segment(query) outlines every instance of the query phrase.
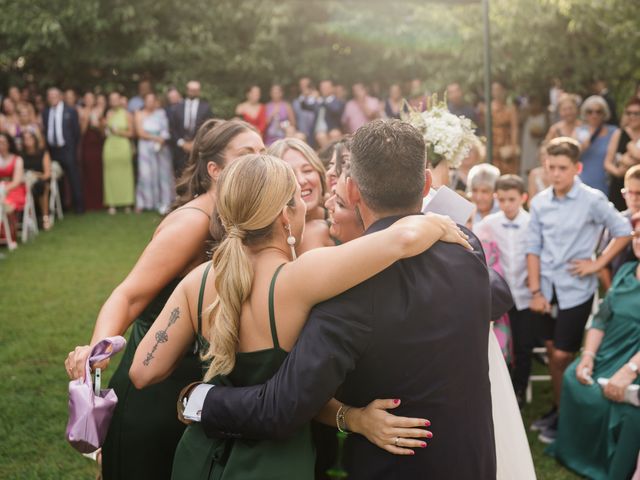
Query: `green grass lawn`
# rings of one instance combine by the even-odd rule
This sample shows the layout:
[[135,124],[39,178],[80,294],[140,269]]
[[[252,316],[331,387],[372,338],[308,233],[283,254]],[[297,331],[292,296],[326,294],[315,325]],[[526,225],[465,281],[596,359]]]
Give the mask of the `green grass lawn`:
[[[98,310],[111,291],[126,275],[150,238],[160,218],[154,214],[109,216],[100,212],[81,216],[69,216],[55,225],[52,231],[40,234],[35,241],[8,253],[5,248],[0,249],[5,258],[0,260],[0,423],[0,479],[94,479],[97,471],[95,463],[83,457],[69,446],[64,437],[67,415],[67,379],[63,363],[69,351],[76,345],[88,342]],[[542,454],[542,446],[531,433],[530,438],[539,479],[561,480],[578,478]],[[548,408],[550,394],[548,385],[537,384],[534,389],[534,403],[526,408],[524,413],[526,424]],[[105,384],[110,374],[108,370],[105,375]]]

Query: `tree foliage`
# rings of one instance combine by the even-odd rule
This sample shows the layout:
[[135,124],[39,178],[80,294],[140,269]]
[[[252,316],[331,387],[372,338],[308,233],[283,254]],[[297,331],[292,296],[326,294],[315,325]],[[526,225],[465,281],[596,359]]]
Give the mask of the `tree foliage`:
[[[448,81],[459,80],[470,90],[481,91],[484,42],[481,3],[468,1],[449,2],[336,0],[317,1],[279,0],[0,0],[0,87],[32,81],[43,87],[53,84],[80,89],[97,87],[131,90],[139,77],[149,77],[161,88],[193,78],[201,79],[206,94],[222,114],[228,114],[248,84],[256,83],[265,87],[276,81],[290,86],[298,76],[331,77],[348,84],[357,80],[385,83],[420,76],[432,90],[442,90]],[[491,28],[493,73],[520,92],[546,89],[553,78],[560,78],[568,89],[583,90],[595,76],[605,77],[623,101],[640,77],[640,39],[635,2],[616,0],[491,0]]]

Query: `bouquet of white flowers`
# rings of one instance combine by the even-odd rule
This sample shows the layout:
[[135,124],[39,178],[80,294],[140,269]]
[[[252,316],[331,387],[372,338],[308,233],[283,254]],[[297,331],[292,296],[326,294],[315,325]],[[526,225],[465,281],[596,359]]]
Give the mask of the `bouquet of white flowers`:
[[457,168],[463,160],[469,153],[477,138],[474,133],[474,124],[470,119],[452,114],[449,110],[445,101],[439,102],[435,93],[425,111],[421,113],[410,108],[408,113],[403,116],[405,121],[407,121],[422,133],[427,147],[427,157],[430,164],[434,167],[444,159],[451,168]]

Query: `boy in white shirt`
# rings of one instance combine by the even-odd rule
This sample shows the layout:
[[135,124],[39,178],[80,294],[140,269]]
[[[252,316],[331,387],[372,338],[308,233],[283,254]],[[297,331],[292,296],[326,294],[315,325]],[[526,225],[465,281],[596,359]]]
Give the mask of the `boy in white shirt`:
[[514,350],[514,367],[512,371],[512,380],[519,404],[523,408],[531,367],[531,353],[534,341],[532,327],[534,314],[529,308],[531,296],[527,283],[526,237],[530,215],[522,208],[528,199],[523,180],[516,175],[502,175],[495,183],[496,197],[500,210],[487,216],[472,228],[474,232],[483,242],[494,242],[498,249],[499,259],[505,278],[514,299],[515,305],[509,313]]

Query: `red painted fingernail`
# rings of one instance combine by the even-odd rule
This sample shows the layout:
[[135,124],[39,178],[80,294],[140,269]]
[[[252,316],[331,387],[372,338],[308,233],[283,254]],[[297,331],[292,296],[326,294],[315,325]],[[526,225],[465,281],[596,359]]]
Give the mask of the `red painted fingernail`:
[[415,455],[415,451],[411,450],[410,451],[410,455]]
[[433,436],[434,435],[430,432],[427,432],[427,438],[432,438]]
[[427,420],[425,423],[425,427],[426,425],[427,427],[431,425],[430,421]]
[[427,445],[424,441],[421,445],[422,448],[426,448]]
[[399,399],[395,399],[393,400],[394,404],[396,404],[400,403],[400,400]]

